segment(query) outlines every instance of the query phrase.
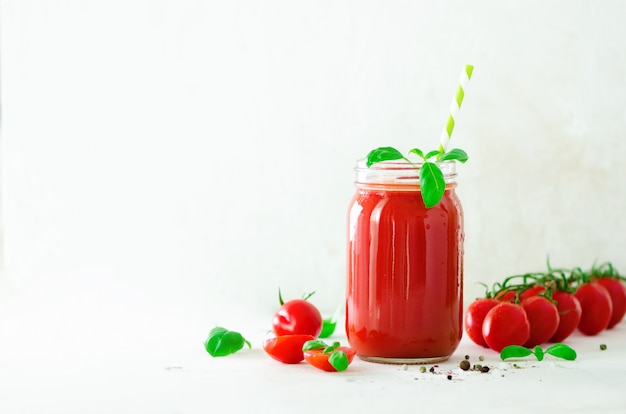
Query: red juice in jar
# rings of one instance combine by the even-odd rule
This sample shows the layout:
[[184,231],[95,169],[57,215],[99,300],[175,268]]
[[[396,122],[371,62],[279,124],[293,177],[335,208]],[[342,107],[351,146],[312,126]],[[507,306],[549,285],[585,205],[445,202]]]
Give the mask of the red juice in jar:
[[439,163],[446,182],[446,189],[440,203],[428,209],[424,206],[419,185],[419,166],[405,162],[381,162],[367,168],[363,160],[357,164],[356,193],[349,208],[346,319],[346,330],[348,341],[361,359],[373,362],[406,364],[417,363],[432,363],[448,359],[457,347],[462,337],[463,287],[463,215],[460,201],[455,192],[456,165],[454,161]]

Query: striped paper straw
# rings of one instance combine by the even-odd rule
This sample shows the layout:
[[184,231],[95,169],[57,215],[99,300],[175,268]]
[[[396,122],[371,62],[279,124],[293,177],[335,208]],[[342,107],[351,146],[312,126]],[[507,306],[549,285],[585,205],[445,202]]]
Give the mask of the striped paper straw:
[[449,116],[446,124],[441,136],[439,151],[445,152],[448,144],[451,138],[452,132],[454,128],[456,116],[462,104],[465,92],[465,89],[471,78],[474,67],[471,65],[465,65],[464,69],[460,77],[459,85],[455,97],[451,103]]

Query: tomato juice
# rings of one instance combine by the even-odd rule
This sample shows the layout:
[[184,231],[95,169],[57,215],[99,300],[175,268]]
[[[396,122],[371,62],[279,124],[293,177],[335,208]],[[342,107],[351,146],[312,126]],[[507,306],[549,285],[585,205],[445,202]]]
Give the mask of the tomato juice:
[[442,200],[435,206],[428,209],[424,206],[419,187],[419,172],[412,164],[396,162],[376,164],[369,169],[357,166],[357,191],[349,207],[346,319],[346,330],[348,341],[361,359],[374,362],[393,363],[430,363],[447,359],[457,347],[462,336],[463,310],[463,215],[460,201],[455,192],[455,166],[452,161],[439,164],[446,179],[446,188]]

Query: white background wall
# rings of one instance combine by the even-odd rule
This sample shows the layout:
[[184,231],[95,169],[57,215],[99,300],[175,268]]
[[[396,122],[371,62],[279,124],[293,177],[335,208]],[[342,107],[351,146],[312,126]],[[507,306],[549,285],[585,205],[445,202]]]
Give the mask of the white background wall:
[[277,306],[276,292],[279,285],[288,299],[315,290],[313,301],[327,314],[341,304],[344,292],[346,211],[353,192],[353,163],[376,146],[436,148],[463,64],[476,65],[453,136],[453,145],[466,149],[471,160],[460,168],[459,189],[466,217],[466,301],[483,294],[479,282],[491,283],[511,274],[544,269],[547,256],[556,267],[590,266],[594,260],[609,260],[626,273],[625,169],[623,159],[626,149],[626,3],[618,1],[314,1],[83,1],[1,0],[0,7],[3,261],[2,302],[17,326],[25,315],[56,334],[115,332],[116,327],[146,326],[160,332],[187,320],[205,328],[217,323],[228,325],[233,315],[271,315]]

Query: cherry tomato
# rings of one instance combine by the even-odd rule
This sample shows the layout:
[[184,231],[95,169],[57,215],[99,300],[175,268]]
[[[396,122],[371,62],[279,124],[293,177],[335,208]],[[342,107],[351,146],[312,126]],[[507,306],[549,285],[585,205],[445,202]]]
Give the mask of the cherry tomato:
[[482,329],[484,319],[489,310],[501,302],[492,298],[482,298],[474,301],[469,305],[465,315],[465,330],[472,341],[481,346],[488,347],[483,336]]
[[521,306],[507,302],[502,302],[490,309],[485,317],[482,329],[483,336],[489,348],[499,352],[506,346],[511,345],[522,345],[530,338],[530,326],[528,318],[525,311]]
[[504,290],[499,292],[495,295],[495,299],[496,299],[502,302],[508,302],[515,303],[516,299],[517,292],[514,290]]
[[606,288],[596,282],[591,282],[580,285],[574,295],[580,301],[582,313],[580,321],[577,329],[584,334],[590,336],[596,335],[608,327],[613,309],[611,298]]
[[322,330],[323,320],[320,312],[313,304],[303,299],[293,299],[284,303],[278,310],[273,317],[272,324],[274,333],[278,336],[287,335],[311,335],[317,338]]
[[496,294],[495,299],[503,302],[507,302],[516,303],[516,295],[520,302],[528,297],[535,296],[541,293],[546,291],[545,286],[541,285],[533,285],[525,290],[523,290],[520,288],[509,290],[505,290],[501,291]]
[[579,300],[573,295],[565,291],[554,291],[552,295],[553,300],[557,302],[557,309],[559,313],[559,326],[549,341],[555,343],[561,342],[571,335],[577,327],[581,318],[581,314],[582,312]]
[[524,344],[525,347],[533,347],[547,342],[554,334],[558,327],[560,317],[556,306],[548,299],[542,296],[530,296],[522,301],[521,305],[527,315],[530,326],[530,335],[528,339]]
[[545,292],[546,290],[545,286],[541,285],[533,285],[533,286],[521,292],[519,296],[520,301],[522,301],[530,297],[536,296],[541,293]]
[[604,277],[597,279],[597,283],[603,286],[609,293],[613,307],[611,317],[607,326],[607,330],[611,328],[621,321],[626,313],[626,288],[622,282],[618,279],[609,277]]
[[274,359],[287,364],[295,364],[304,360],[304,355],[302,349],[305,342],[315,339],[312,335],[284,335],[266,339],[263,344],[263,347],[266,353]]
[[[332,352],[328,353],[324,353],[324,349],[316,349],[312,350],[304,350],[304,359],[311,365],[319,369],[329,372],[337,372],[336,368],[332,366],[328,359],[332,356]],[[354,358],[356,354],[356,350],[352,348],[340,346],[335,350],[341,351],[345,354],[348,360],[348,364],[350,364]]]

